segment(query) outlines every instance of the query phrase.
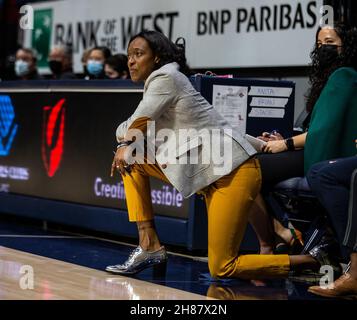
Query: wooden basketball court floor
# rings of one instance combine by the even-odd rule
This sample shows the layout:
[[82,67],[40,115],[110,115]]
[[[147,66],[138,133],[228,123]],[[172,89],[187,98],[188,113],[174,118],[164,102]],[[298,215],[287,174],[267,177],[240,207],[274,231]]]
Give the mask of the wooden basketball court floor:
[[[0,291],[0,299],[6,299],[17,300],[21,299],[32,300],[64,299],[79,300],[93,299],[97,300],[101,299],[138,300],[157,299],[162,300],[201,300],[207,298],[204,296],[132,278],[117,276],[112,276],[105,272],[65,262],[4,247],[0,247],[0,274],[1,278]],[[33,271],[33,285],[31,284],[29,266]]]
[[151,269],[145,270],[136,276],[128,277],[113,275],[104,271],[105,266],[123,262],[133,248],[133,245],[121,243],[93,237],[71,234],[55,231],[45,230],[39,226],[25,223],[20,220],[6,219],[0,213],[0,300],[145,300],[203,300],[212,299],[247,300],[313,300],[318,298],[307,292],[308,283],[286,279],[270,281],[251,281],[233,280],[215,281],[209,277],[206,258],[186,256],[170,252],[166,275],[154,275]]

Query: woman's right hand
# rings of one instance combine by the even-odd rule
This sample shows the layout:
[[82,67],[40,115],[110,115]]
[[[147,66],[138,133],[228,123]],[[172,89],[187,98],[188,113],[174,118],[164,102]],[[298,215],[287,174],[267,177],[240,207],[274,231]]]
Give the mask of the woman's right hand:
[[111,172],[110,176],[113,177],[114,173],[115,169],[116,170],[121,174],[125,176],[126,172],[128,172],[129,169],[130,171],[130,165],[127,164],[125,160],[125,155],[126,149],[129,147],[125,146],[124,146],[117,149],[115,154],[113,160],[111,168]]
[[266,153],[277,153],[282,152],[287,150],[287,146],[285,142],[285,140],[278,140],[274,141],[268,141],[266,145],[262,148],[262,151]]
[[257,137],[257,138],[262,140],[266,142],[271,141],[284,140],[283,136],[279,133],[278,132],[274,132],[274,134],[267,132],[263,132],[262,135]]

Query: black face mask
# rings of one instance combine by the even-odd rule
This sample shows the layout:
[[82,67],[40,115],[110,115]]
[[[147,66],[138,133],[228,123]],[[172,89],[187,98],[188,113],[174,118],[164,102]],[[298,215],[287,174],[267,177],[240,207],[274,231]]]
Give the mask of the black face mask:
[[50,60],[49,63],[49,67],[52,73],[56,75],[60,74],[62,71],[62,62],[60,61],[54,60]]
[[317,48],[317,52],[316,50],[318,60],[321,66],[326,66],[335,62],[337,59],[339,55],[338,50],[339,46],[335,45],[325,44]]

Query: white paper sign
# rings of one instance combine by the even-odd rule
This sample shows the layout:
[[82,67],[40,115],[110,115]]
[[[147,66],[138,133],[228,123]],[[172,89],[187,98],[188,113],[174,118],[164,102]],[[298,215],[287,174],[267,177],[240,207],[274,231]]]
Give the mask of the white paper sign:
[[292,92],[292,88],[276,87],[270,87],[256,86],[252,86],[249,92],[249,95],[256,96],[263,96],[282,97],[290,97],[290,96]]
[[251,106],[264,107],[272,107],[285,108],[285,107],[288,102],[288,98],[273,98],[257,97],[253,97],[251,102],[250,105]]
[[247,99],[248,87],[236,86],[213,85],[212,105],[232,126],[244,134],[246,131]]
[[248,116],[251,117],[270,118],[283,118],[285,114],[285,110],[284,109],[272,108],[252,108],[252,109]]

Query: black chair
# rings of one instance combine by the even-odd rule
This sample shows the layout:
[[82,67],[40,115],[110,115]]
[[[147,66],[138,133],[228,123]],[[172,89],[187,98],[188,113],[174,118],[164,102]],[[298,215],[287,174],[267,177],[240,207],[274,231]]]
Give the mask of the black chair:
[[311,191],[309,186],[305,177],[295,177],[283,181],[275,185],[274,188],[264,195],[268,208],[272,215],[278,220],[287,228],[296,228],[302,232],[304,241],[304,246],[301,253],[307,253],[323,236],[326,232],[327,225],[327,219],[325,210]]

